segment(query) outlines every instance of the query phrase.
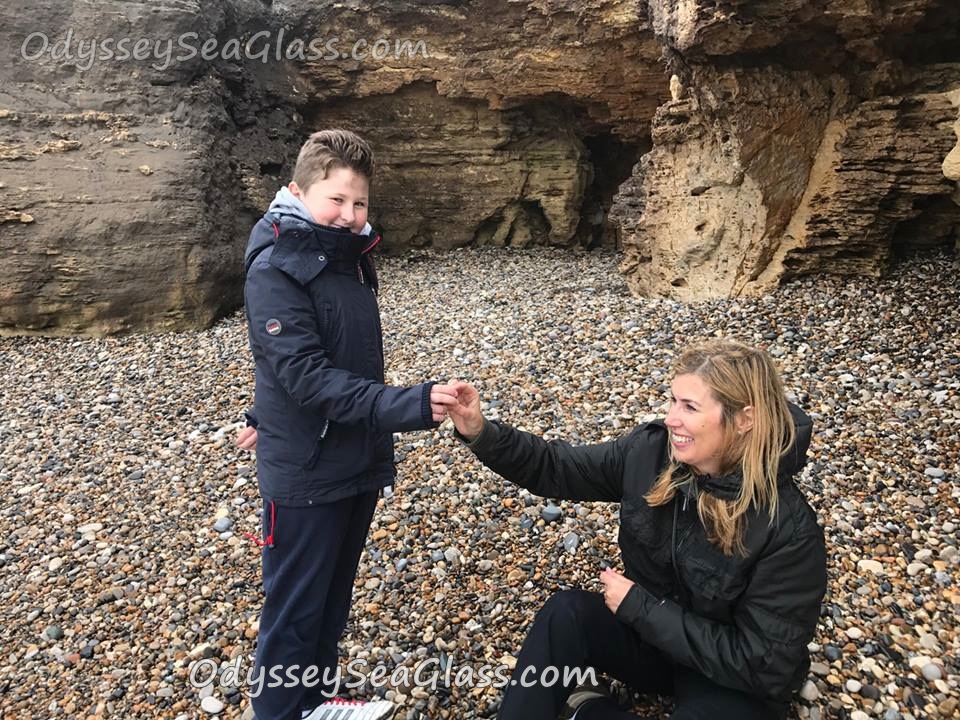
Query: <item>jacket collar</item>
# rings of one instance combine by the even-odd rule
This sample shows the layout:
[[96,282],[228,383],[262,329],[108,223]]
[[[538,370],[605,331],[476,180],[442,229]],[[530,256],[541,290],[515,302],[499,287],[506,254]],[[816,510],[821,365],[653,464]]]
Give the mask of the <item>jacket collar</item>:
[[370,251],[380,241],[377,233],[363,234],[354,233],[348,229],[320,225],[293,215],[269,213],[266,217],[275,226],[277,250],[284,249],[293,254],[321,252],[329,262],[339,261],[350,262],[357,262],[363,254]]
[[739,469],[729,474],[722,476],[699,475],[694,472],[691,472],[696,487],[722,500],[735,500],[739,497],[742,485],[742,474]]
[[269,213],[264,217],[272,225],[275,236],[275,243],[269,262],[306,286],[329,265],[340,266],[354,266],[380,242],[380,236],[375,233],[367,235],[353,233],[349,230],[322,226],[292,215]]

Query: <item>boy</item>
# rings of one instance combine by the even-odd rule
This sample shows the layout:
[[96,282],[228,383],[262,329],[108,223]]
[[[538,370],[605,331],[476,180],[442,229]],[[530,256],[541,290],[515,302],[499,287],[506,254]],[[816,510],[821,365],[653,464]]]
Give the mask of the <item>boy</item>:
[[[278,192],[267,213],[253,228],[246,253],[245,299],[250,346],[257,366],[253,425],[238,436],[240,447],[257,448],[258,484],[264,502],[262,563],[265,599],[260,621],[254,677],[263,677],[253,705],[257,720],[300,720],[330,697],[338,664],[337,643],[347,621],[357,566],[380,489],[394,482],[392,432],[432,428],[445,417],[441,399],[450,389],[432,382],[406,388],[384,386],[382,337],[376,294],[379,285],[369,254],[380,240],[366,221],[374,158],[366,141],[346,130],[327,130],[312,134],[299,153],[291,184]],[[369,704],[363,717],[380,717]]]

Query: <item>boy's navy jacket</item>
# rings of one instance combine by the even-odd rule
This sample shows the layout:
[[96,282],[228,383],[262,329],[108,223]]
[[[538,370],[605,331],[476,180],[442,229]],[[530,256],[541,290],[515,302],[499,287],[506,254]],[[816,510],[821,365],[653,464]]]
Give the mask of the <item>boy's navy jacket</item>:
[[257,453],[259,487],[264,499],[295,507],[333,501],[388,485],[395,479],[392,433],[434,427],[429,399],[432,382],[406,388],[385,386],[382,334],[376,294],[378,284],[369,253],[380,237],[317,225],[275,204],[253,228],[246,252],[245,300],[250,344],[257,368],[253,420],[258,432]]

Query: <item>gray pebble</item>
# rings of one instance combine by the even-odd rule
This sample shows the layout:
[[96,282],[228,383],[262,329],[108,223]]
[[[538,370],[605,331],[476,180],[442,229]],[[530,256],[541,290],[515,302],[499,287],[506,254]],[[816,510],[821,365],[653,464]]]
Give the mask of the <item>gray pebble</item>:
[[214,531],[219,533],[223,533],[229,530],[233,527],[233,521],[228,517],[222,517],[217,519],[213,526]]
[[201,709],[208,714],[213,715],[219,714],[224,710],[225,706],[223,702],[212,696],[203,698],[201,702]]
[[558,507],[551,503],[541,509],[541,518],[548,523],[558,521],[562,515],[562,511]]

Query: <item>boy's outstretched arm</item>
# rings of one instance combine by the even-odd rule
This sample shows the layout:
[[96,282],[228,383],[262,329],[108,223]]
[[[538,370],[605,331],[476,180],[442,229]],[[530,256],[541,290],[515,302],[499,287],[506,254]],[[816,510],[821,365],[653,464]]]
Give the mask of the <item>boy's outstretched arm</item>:
[[430,428],[443,419],[434,400],[434,383],[424,383],[410,387],[393,387],[334,366],[322,342],[314,305],[307,289],[283,271],[266,263],[257,263],[248,272],[245,293],[251,343],[259,362],[264,362],[279,385],[300,406],[310,408],[331,421],[347,424],[368,424],[379,431],[397,432]]
[[[455,389],[449,386],[437,384],[431,388],[431,409],[434,421],[438,423],[443,422],[447,416],[446,405],[456,400]],[[239,448],[252,451],[256,449],[258,435],[256,426],[247,426],[237,433],[236,444]]]

